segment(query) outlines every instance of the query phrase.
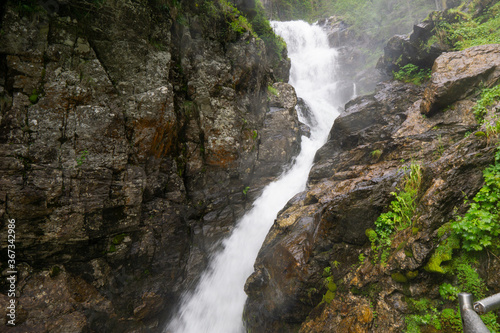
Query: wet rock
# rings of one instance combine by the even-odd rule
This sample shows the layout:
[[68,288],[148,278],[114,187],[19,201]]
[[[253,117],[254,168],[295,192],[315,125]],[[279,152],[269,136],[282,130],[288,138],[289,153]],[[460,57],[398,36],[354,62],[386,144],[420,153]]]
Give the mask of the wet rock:
[[292,158],[297,155],[300,149],[301,136],[300,125],[295,107],[297,103],[297,99],[294,88],[288,84],[284,83],[276,83],[272,86],[276,91],[276,95],[270,92],[270,108],[265,117],[263,127],[259,132],[255,131],[253,134],[259,142],[258,151],[258,157],[256,166],[262,171],[256,174],[264,176],[267,174],[275,175],[279,173],[283,170],[283,166],[289,164]]
[[491,87],[498,83],[500,79],[500,45],[496,44],[472,47],[462,51],[445,53],[437,59],[433,66],[431,83],[426,89],[421,107],[421,112],[430,116],[445,108],[455,101],[462,99],[473,93],[477,86],[482,83],[485,87]]
[[[270,58],[263,42],[249,33],[235,34],[224,19],[220,31],[232,32],[225,36],[216,33],[194,5],[187,5],[182,16],[191,22],[188,27],[177,21],[176,8],[149,3],[116,2],[99,4],[79,1],[62,1],[54,14],[41,10],[30,15],[10,4],[1,6],[0,61],[0,218],[15,218],[20,236],[15,246],[21,261],[37,267],[26,278],[38,284],[19,288],[22,304],[18,331],[94,331],[105,332],[160,331],[181,293],[193,284],[205,267],[209,255],[264,186],[280,174],[283,165],[293,159],[300,146],[299,124],[295,109],[296,97],[292,87],[283,82],[276,86],[281,95],[275,107],[270,107],[268,88],[281,76],[286,81],[290,67],[284,50],[282,63]],[[61,266],[61,281],[45,277],[53,265]],[[35,297],[40,290],[49,290],[49,299]],[[80,291],[85,294],[81,301],[72,299]],[[46,301],[61,309],[46,309]],[[244,1],[240,4],[247,9],[254,3]]]
[[312,318],[303,323],[299,331],[300,333],[333,332],[350,332],[355,333],[367,332],[371,326],[374,318],[373,311],[367,300],[361,297],[351,295],[343,300],[338,300],[334,299],[331,303],[323,305],[323,309],[320,314]]
[[[260,251],[255,264],[255,270],[247,282],[246,291],[249,296],[245,308],[244,319],[249,329],[265,332],[278,332],[300,330],[305,332],[338,331],[365,331],[374,325],[384,331],[399,332],[405,328],[404,316],[408,309],[404,295],[410,293],[414,297],[439,297],[434,277],[423,269],[436,247],[432,234],[457,213],[465,210],[464,195],[470,198],[482,185],[481,170],[493,161],[493,148],[485,142],[463,134],[477,127],[471,108],[474,102],[466,98],[453,102],[446,111],[428,118],[421,115],[420,110],[424,93],[424,88],[398,82],[387,82],[378,86],[374,94],[359,97],[348,103],[343,113],[336,119],[328,141],[317,153],[309,178],[307,191],[291,200],[278,216]],[[422,164],[423,174],[413,226],[393,238],[385,264],[369,261],[373,253],[365,231],[374,227],[374,222],[388,207],[392,198],[390,193],[399,191],[405,170],[409,165],[408,158]],[[338,287],[333,301],[329,304],[319,303],[326,292],[324,272],[327,268]],[[368,298],[378,315],[376,319],[363,319],[369,317],[361,304]],[[307,218],[313,221],[314,231],[298,222]],[[352,312],[342,307],[342,301],[347,301]]]
[[431,68],[436,58],[441,54],[448,50],[438,44],[433,44],[426,48],[421,45],[425,45],[433,34],[432,30],[435,26],[429,22],[425,22],[414,26],[413,33],[408,36],[404,35],[398,35],[391,38],[387,43],[384,49],[384,55],[376,66],[384,71],[389,75],[408,64],[414,64],[421,68]]

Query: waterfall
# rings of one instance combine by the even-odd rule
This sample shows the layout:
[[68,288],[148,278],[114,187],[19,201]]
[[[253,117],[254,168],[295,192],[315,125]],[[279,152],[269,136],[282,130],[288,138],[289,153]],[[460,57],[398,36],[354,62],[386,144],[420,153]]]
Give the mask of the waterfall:
[[213,257],[208,268],[202,275],[198,285],[193,292],[184,295],[180,303],[180,308],[173,320],[167,325],[166,332],[173,333],[236,333],[243,332],[242,314],[247,295],[244,291],[244,285],[247,278],[253,271],[253,265],[259,250],[278,213],[291,197],[305,189],[307,179],[316,151],[325,143],[334,120],[339,112],[340,103],[337,99],[335,77],[337,51],[328,47],[327,36],[319,26],[300,21],[292,22],[271,22],[275,32],[284,38],[287,43],[289,54],[292,64],[290,76],[290,82],[295,88],[298,96],[307,103],[310,114],[305,115],[299,110],[299,119],[311,127],[311,138],[302,137],[301,151],[291,168],[263,190],[262,194],[254,203],[251,209],[237,224],[231,235],[223,241],[223,249]]

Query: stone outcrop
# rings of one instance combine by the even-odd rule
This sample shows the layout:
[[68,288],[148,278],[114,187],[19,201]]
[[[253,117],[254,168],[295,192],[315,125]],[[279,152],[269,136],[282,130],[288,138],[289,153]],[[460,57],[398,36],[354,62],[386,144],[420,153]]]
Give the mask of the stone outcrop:
[[[1,4],[0,68],[0,234],[7,235],[7,218],[16,220],[16,261],[19,272],[16,327],[10,331],[88,332],[159,332],[181,292],[191,286],[205,266],[209,254],[263,187],[281,172],[281,167],[294,158],[300,144],[299,125],[294,108],[295,93],[289,85],[280,82],[275,88],[286,97],[273,104],[275,97],[267,90],[277,79],[273,73],[287,73],[289,67],[284,59],[279,69],[267,56],[265,44],[248,31],[235,31],[218,6],[208,15],[201,2],[189,2],[181,7],[145,1],[95,2],[74,0],[58,2],[58,6],[45,9],[33,2],[25,5]],[[6,269],[6,242],[1,240],[2,271]],[[2,294],[0,304],[7,304],[9,298]]]
[[414,26],[413,31],[410,35],[396,35],[389,40],[384,48],[384,55],[376,66],[390,76],[392,72],[396,72],[402,67],[409,64],[413,64],[421,68],[431,68],[436,58],[443,52],[448,51],[447,47],[439,43],[435,43],[428,45],[431,38],[435,33],[434,31],[435,25],[433,21],[428,20]]
[[497,85],[500,81],[500,44],[492,44],[472,47],[461,52],[453,52],[445,53],[436,60],[433,66],[433,72],[431,81],[424,94],[424,99],[421,105],[421,112],[427,115],[435,113],[456,101],[461,99],[473,93],[478,86],[491,87]]
[[[450,100],[447,109],[421,116],[421,108],[434,84],[434,80],[424,87],[392,81],[379,84],[374,94],[358,97],[346,105],[345,110],[335,121],[328,141],[317,153],[306,191],[295,196],[280,213],[265,241],[256,260],[254,273],[248,278],[245,288],[248,295],[244,317],[248,330],[262,332],[402,332],[405,328],[404,316],[409,313],[408,298],[439,297],[438,287],[441,282],[435,274],[424,269],[437,245],[435,237],[437,229],[458,214],[463,214],[468,207],[463,199],[471,199],[483,184],[482,170],[493,162],[496,148],[482,136],[465,135],[479,128],[472,111],[476,98],[474,92],[484,77],[483,71],[470,72],[470,85]],[[366,234],[381,213],[386,212],[391,200],[391,192],[398,192],[406,168],[410,168],[411,160],[422,165],[423,179],[418,195],[413,227],[397,233],[391,244],[390,254],[384,264],[373,260],[373,252]],[[444,75],[447,59],[462,59],[461,63],[472,63],[476,53],[494,52],[499,46],[486,46],[440,55],[433,68],[433,78]],[[491,273],[483,272],[486,282],[493,292],[500,292]],[[488,109],[492,115],[499,106],[498,102]],[[489,60],[483,67],[495,68]],[[449,69],[451,75],[460,69],[456,67]],[[497,257],[493,265],[500,264]],[[451,79],[449,87],[456,83]]]

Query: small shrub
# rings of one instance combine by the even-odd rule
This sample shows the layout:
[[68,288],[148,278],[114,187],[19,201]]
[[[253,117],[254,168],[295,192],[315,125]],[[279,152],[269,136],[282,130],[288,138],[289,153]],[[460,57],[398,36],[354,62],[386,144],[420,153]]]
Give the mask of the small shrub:
[[484,122],[484,118],[487,112],[487,108],[495,103],[495,102],[500,100],[500,85],[497,85],[491,88],[486,88],[481,91],[480,97],[473,109],[474,114],[477,122],[480,124]]
[[442,298],[446,300],[455,301],[457,298],[457,296],[460,291],[457,287],[455,287],[448,283],[443,283],[439,288],[439,292]]
[[424,82],[430,79],[431,75],[430,69],[421,69],[417,66],[413,64],[408,64],[404,66],[398,71],[393,73],[394,79],[404,82],[408,83],[412,83],[416,85],[420,85]]

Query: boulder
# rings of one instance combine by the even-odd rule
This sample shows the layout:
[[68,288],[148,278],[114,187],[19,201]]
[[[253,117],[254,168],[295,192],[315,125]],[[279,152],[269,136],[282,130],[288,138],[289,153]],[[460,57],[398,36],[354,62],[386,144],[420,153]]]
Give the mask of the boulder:
[[486,87],[492,87],[500,82],[500,44],[492,44],[473,47],[462,51],[446,53],[437,58],[432,68],[432,76],[431,81],[425,91],[421,109],[421,113],[431,116],[440,110],[444,109],[454,102],[464,98],[474,93],[479,86]]

